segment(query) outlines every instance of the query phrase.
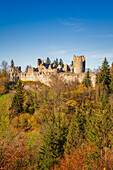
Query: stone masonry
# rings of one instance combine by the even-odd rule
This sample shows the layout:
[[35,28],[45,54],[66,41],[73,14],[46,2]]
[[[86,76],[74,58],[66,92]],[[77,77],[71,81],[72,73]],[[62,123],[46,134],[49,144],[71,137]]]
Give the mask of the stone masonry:
[[[77,58],[74,54],[73,59],[73,66],[68,66],[70,65],[65,64],[63,68],[62,68],[59,64],[57,68],[54,63],[50,64],[44,63],[44,61],[40,59],[37,60],[37,68],[29,67],[28,66],[27,72],[23,72],[21,71],[21,67],[10,67],[10,81],[15,81],[19,80],[26,81],[40,81],[45,84],[49,85],[49,83],[51,80],[51,75],[56,75],[56,74],[63,79],[68,82],[69,81],[74,81],[76,79],[80,82],[82,82],[86,74],[85,71],[85,57],[83,56],[77,56]],[[91,72],[90,74],[92,82],[92,85],[95,86],[96,80],[96,73]]]

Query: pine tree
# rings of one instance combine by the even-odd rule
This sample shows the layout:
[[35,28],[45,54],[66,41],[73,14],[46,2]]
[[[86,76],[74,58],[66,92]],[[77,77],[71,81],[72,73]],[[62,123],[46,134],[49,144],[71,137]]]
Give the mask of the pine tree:
[[62,69],[64,67],[63,60],[61,59],[60,58],[59,65],[61,65]]
[[24,107],[23,105],[24,109],[25,114],[26,113],[33,114],[35,110],[35,98],[32,94],[31,92],[27,92],[27,93],[24,103]]
[[76,111],[75,116],[74,114],[71,120],[71,122],[68,133],[67,138],[66,146],[65,151],[67,153],[71,153],[73,151],[73,147],[75,150],[78,146],[78,145],[80,146],[84,141],[85,139],[86,141],[86,130],[87,120],[84,106],[81,106],[81,108],[77,108]]
[[83,141],[85,138],[86,140],[86,125],[87,121],[86,116],[84,105],[82,104],[80,111],[79,109],[77,115],[77,119],[79,131],[79,138]]
[[103,109],[105,109],[108,103],[108,94],[106,90],[104,90],[102,98],[102,105]]
[[87,73],[83,81],[83,84],[87,87],[91,86],[91,78],[89,74],[89,68],[87,72]]
[[111,93],[113,93],[113,64],[112,62],[111,73],[110,71],[111,76],[110,89]]
[[95,143],[94,144],[98,149],[98,156],[101,156],[101,159],[103,156],[104,154],[105,162],[106,162],[107,153],[107,149],[111,147],[111,142],[113,138],[112,127],[113,129],[113,118],[111,109],[109,104],[106,104],[106,108],[103,108],[103,104],[99,102],[95,106],[95,110],[91,108],[88,113],[87,116],[87,123],[86,127],[87,137],[87,141],[91,142]]
[[71,122],[68,133],[67,138],[65,150],[66,153],[71,153],[74,146],[76,148],[77,145],[79,140],[79,130],[77,120],[76,114],[75,116],[74,114],[71,120]]
[[15,61],[11,60],[11,67],[14,67],[14,62]]
[[109,66],[106,58],[105,57],[103,64],[102,65],[102,69],[101,67],[100,72],[97,78],[97,84],[101,83],[105,85],[109,88],[110,82],[110,75]]
[[73,62],[72,60],[70,66],[73,66]]
[[47,57],[46,62],[47,64],[51,64],[51,59],[50,61],[49,57]]
[[22,82],[19,80],[17,84],[17,87],[15,95],[14,95],[12,103],[10,108],[13,112],[14,114],[12,115],[18,115],[23,112],[23,107],[24,97],[24,93],[23,89]]
[[47,125],[46,126],[46,130],[44,134],[43,133],[42,143],[42,147],[41,145],[39,153],[40,157],[40,160],[39,160],[41,168],[44,169],[50,169],[51,166],[52,168],[57,161],[60,156],[63,155],[65,142],[66,142],[66,137],[67,131],[65,123],[62,119],[60,114],[57,116],[54,115],[54,113],[51,117],[51,121],[47,123],[49,124]]
[[54,59],[54,63],[57,68],[58,66],[58,59],[57,57],[55,61]]

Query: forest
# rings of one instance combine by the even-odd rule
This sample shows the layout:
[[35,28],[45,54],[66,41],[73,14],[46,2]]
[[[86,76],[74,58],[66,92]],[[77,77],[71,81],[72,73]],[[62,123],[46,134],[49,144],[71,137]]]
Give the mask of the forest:
[[[47,86],[39,82],[33,82],[29,81],[25,82],[19,80],[18,82],[9,82],[9,74],[7,70],[7,62],[3,61],[0,76],[0,153],[0,169],[7,170],[73,170],[109,170],[113,170],[113,65],[110,67],[106,58],[105,58],[97,75],[96,87],[92,87],[91,78],[88,71],[82,83],[79,83],[75,78],[75,81],[67,83],[63,81],[57,76],[53,76],[50,86]],[[12,60],[11,64],[14,64]]]

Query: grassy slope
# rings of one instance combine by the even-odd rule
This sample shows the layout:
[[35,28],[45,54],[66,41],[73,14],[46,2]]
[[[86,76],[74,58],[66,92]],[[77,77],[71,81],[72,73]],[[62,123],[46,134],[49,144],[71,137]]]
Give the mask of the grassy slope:
[[0,96],[0,135],[3,136],[5,135],[5,132],[8,126],[9,114],[9,107],[11,104],[14,93],[15,92],[13,92]]
[[[13,135],[13,131],[15,134],[16,132],[16,131],[14,132],[14,130],[12,126],[10,125],[9,127],[9,106],[11,105],[12,99],[13,97],[15,92],[11,91],[12,92],[5,95],[0,96],[0,140],[3,140],[5,136],[6,137]],[[28,133],[22,132],[22,133],[27,140],[29,146],[35,145],[35,143],[37,140],[37,136],[38,132],[37,128],[32,131],[26,132]]]

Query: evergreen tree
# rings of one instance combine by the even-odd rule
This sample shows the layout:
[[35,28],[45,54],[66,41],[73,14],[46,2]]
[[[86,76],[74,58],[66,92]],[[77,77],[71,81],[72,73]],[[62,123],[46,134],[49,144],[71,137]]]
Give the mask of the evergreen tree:
[[95,113],[92,112],[92,114],[88,115],[87,124],[86,129],[87,127],[87,141],[91,142],[91,141],[97,146],[100,151],[100,153],[98,153],[101,157],[102,158],[104,153],[105,158],[105,162],[106,160],[107,148],[109,148],[111,147],[111,143],[113,136],[112,130],[113,126],[113,118],[109,104],[108,103],[105,109],[104,110],[101,102],[101,105],[98,103],[97,102]]
[[22,82],[19,80],[17,84],[17,87],[15,95],[14,95],[12,103],[10,109],[13,111],[14,115],[18,115],[23,112],[23,107],[24,97],[24,93],[23,89]]
[[77,145],[79,140],[79,132],[77,120],[76,114],[75,116],[74,114],[71,120],[71,122],[68,133],[67,138],[65,150],[66,153],[71,153],[74,146],[76,148]]
[[59,65],[61,65],[62,69],[64,67],[63,60],[61,59],[60,58]]
[[87,87],[91,86],[91,78],[89,74],[89,68],[87,72],[87,73],[83,81],[83,84]]
[[60,156],[63,155],[65,142],[66,142],[66,137],[67,131],[65,123],[65,121],[62,121],[62,118],[60,114],[57,116],[54,115],[54,113],[51,117],[51,122],[48,123],[48,125],[46,125],[46,130],[44,134],[43,135],[42,141],[42,145],[40,149],[39,156],[40,154],[40,161],[39,159],[41,169],[49,169],[54,166]]
[[80,110],[78,110],[77,116],[77,120],[79,132],[79,137],[82,142],[85,138],[86,140],[86,125],[87,121],[84,105],[83,107],[82,105]]
[[108,102],[108,94],[107,90],[104,90],[102,98],[102,106],[104,110],[107,106]]
[[11,60],[11,67],[14,67],[14,62],[15,61]]
[[25,96],[24,107],[23,105],[24,109],[25,114],[26,113],[33,114],[35,110],[35,98],[32,94],[32,93],[28,91],[26,97]]
[[57,57],[55,61],[54,59],[54,63],[57,68],[58,66],[58,59]]
[[85,139],[86,141],[86,127],[87,121],[86,114],[84,108],[84,106],[81,106],[81,109],[77,108],[76,111],[75,116],[74,114],[71,120],[71,122],[68,133],[67,138],[66,146],[65,151],[67,153],[71,153],[74,147],[75,150],[79,144],[79,147],[84,141]]
[[47,57],[46,62],[47,64],[51,64],[51,59],[50,61],[49,57]]
[[70,66],[73,66],[73,62],[72,60]]
[[113,62],[112,64],[111,71],[110,72],[111,76],[110,89],[111,93],[113,93]]
[[101,67],[100,72],[97,78],[97,84],[101,83],[105,85],[109,88],[110,82],[110,75],[109,66],[106,58],[105,57],[103,64],[102,65],[102,69]]

